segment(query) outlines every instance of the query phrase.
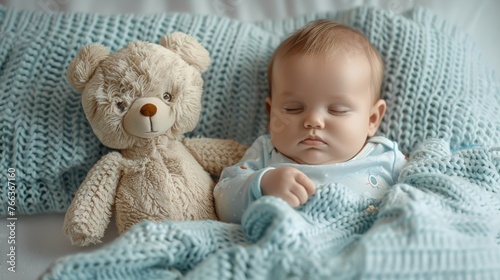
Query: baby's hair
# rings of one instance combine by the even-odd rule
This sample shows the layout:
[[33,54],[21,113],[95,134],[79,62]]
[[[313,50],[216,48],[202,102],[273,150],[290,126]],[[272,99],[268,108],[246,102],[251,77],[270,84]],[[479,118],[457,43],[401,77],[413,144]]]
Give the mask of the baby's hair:
[[308,55],[328,55],[333,54],[339,51],[345,55],[353,53],[365,55],[371,67],[371,85],[376,101],[380,98],[384,67],[383,62],[378,52],[364,35],[359,31],[331,20],[321,19],[310,23],[298,30],[279,45],[272,55],[268,68],[269,97],[271,97],[272,91],[272,77],[273,65],[276,60],[289,56],[297,54]]

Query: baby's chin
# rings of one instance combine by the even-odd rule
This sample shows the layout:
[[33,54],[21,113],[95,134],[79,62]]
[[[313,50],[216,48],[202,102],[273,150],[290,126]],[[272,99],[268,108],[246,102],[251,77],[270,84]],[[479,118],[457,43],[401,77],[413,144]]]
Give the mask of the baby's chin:
[[301,164],[310,165],[318,165],[331,164],[343,162],[344,162],[350,159],[348,158],[343,158],[335,157],[330,155],[326,155],[322,153],[318,152],[308,152],[304,154],[297,155],[294,157],[289,157],[297,163]]

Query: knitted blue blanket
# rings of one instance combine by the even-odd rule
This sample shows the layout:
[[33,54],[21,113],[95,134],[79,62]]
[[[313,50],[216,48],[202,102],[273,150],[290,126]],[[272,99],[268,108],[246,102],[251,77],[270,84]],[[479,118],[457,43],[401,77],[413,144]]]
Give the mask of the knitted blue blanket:
[[[267,91],[267,65],[272,52],[282,39],[308,21],[319,18],[330,18],[362,30],[380,51],[386,66],[382,97],[386,99],[388,107],[379,134],[397,142],[406,155],[425,139],[437,137],[448,142],[453,150],[480,145],[489,146],[500,143],[500,89],[498,81],[471,38],[453,26],[422,9],[416,9],[405,15],[396,15],[386,11],[365,7],[336,13],[320,14],[282,20],[246,23],[219,17],[181,14],[131,15],[112,15],[49,13],[38,13],[8,9],[0,5],[0,169],[4,172],[14,167],[16,178],[16,214],[26,214],[66,211],[76,190],[91,167],[108,149],[101,145],[93,133],[82,111],[79,94],[75,93],[65,78],[66,68],[82,46],[95,42],[108,46],[113,51],[124,47],[129,41],[140,40],[159,42],[160,37],[174,31],[185,32],[194,36],[209,50],[213,63],[203,77],[205,81],[202,113],[199,124],[189,136],[235,139],[247,145],[266,131],[268,118],[263,106]],[[3,181],[0,186],[0,216],[7,216],[7,182]]]
[[349,191],[349,186],[339,185],[321,189],[297,211],[279,198],[265,197],[253,203],[244,215],[242,226],[213,221],[165,223],[144,222],[135,226],[114,242],[94,252],[77,254],[59,260],[44,279],[243,279],[497,279],[500,275],[500,155],[500,149],[471,148],[452,153],[447,142],[440,140],[428,140],[414,151],[400,177],[400,182],[391,188],[379,206]]

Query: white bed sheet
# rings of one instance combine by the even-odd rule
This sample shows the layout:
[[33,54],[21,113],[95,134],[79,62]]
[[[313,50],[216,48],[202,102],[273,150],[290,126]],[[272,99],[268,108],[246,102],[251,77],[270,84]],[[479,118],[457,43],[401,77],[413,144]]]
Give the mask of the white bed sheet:
[[[359,0],[355,1],[341,0],[334,1],[322,0],[307,1],[303,0],[220,0],[209,1],[201,0],[174,0],[170,1],[152,0],[137,1],[129,0],[0,0],[0,4],[7,6],[33,10],[52,11],[69,11],[111,13],[130,13],[187,12],[201,14],[212,14],[230,17],[246,21],[253,21],[272,18],[276,19],[316,12],[330,11],[349,8],[360,5],[372,5],[389,9],[397,13],[403,12],[417,5],[426,7],[459,26],[471,34],[477,41],[484,55],[499,75],[500,68],[500,34],[497,30],[500,26],[500,17],[496,16],[500,9],[500,1],[488,0],[467,1],[463,0],[454,1],[450,0],[433,1],[429,0]],[[64,214],[41,214],[32,216],[19,216],[16,222],[16,273],[10,273],[7,269],[7,264],[9,249],[8,239],[9,235],[6,218],[0,218],[0,279],[36,279],[58,258],[69,254],[91,250],[109,242],[118,236],[113,220],[107,231],[103,244],[83,248],[71,245],[69,241],[62,233]]]

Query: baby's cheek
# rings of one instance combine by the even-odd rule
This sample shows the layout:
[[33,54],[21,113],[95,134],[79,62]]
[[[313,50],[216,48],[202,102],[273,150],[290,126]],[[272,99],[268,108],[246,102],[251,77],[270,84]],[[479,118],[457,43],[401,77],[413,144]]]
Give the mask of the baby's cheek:
[[269,125],[269,129],[271,133],[280,133],[284,132],[287,127],[291,124],[291,121],[287,115],[277,112],[275,112],[271,111],[271,115]]

